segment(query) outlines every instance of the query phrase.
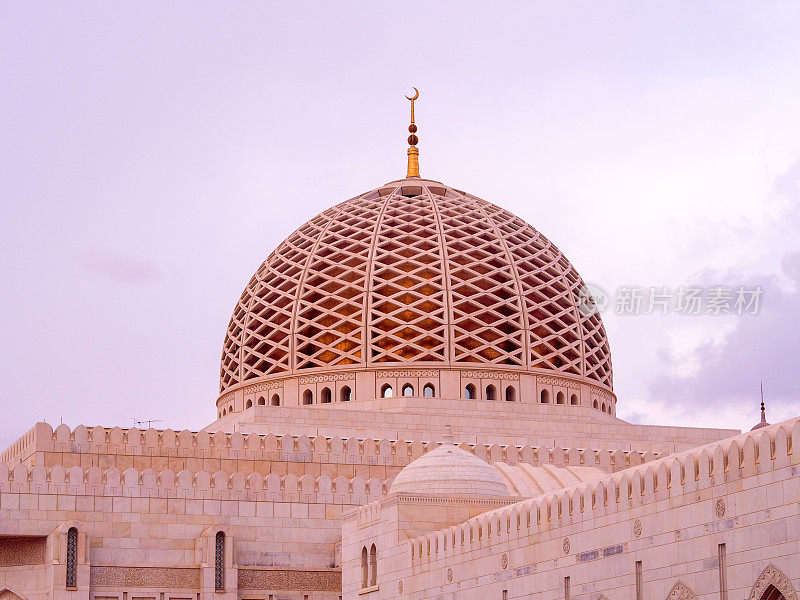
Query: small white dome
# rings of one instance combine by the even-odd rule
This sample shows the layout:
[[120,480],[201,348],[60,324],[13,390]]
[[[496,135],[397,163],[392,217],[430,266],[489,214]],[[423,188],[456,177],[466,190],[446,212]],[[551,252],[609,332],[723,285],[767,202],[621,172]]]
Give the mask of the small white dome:
[[389,489],[389,493],[419,494],[450,497],[507,497],[511,495],[503,477],[495,468],[472,454],[456,446],[451,442],[446,441],[442,446],[427,453],[409,464],[396,476]]

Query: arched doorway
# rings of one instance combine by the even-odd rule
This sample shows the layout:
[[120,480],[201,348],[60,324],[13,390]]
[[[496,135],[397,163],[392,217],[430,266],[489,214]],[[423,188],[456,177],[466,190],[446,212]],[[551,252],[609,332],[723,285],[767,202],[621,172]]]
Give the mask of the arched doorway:
[[693,590],[681,581],[679,580],[672,588],[667,596],[667,600],[697,600],[697,597]]
[[764,591],[761,597],[761,600],[786,600],[785,597],[781,591],[773,585],[770,584]]
[[8,589],[3,589],[0,593],[0,600],[25,600],[21,596]]
[[770,564],[760,574],[752,588],[749,600],[798,600],[797,594],[790,579],[778,568]]

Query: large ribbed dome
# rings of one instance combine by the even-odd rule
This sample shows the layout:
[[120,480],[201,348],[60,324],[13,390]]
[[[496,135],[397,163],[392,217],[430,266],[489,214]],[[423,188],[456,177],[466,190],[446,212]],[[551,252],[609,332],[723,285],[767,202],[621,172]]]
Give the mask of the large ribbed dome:
[[612,387],[611,359],[603,326],[598,314],[583,315],[576,306],[583,281],[568,260],[547,238],[518,217],[486,201],[434,181],[409,179],[386,185],[335,206],[307,222],[285,240],[258,269],[238,301],[226,335],[221,366],[221,390],[267,376],[287,376],[334,368],[372,368],[410,365],[468,368],[472,365],[541,373],[553,372]]

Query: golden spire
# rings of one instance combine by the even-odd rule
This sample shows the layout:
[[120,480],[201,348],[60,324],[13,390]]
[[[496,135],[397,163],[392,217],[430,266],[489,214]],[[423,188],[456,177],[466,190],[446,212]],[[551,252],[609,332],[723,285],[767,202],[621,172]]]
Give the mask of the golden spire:
[[405,96],[411,103],[411,121],[408,129],[411,135],[408,138],[409,147],[407,153],[408,157],[407,178],[420,178],[419,167],[419,151],[416,145],[418,142],[418,138],[416,135],[417,127],[415,123],[414,107],[414,103],[419,97],[419,92],[416,87],[415,94],[413,97]]

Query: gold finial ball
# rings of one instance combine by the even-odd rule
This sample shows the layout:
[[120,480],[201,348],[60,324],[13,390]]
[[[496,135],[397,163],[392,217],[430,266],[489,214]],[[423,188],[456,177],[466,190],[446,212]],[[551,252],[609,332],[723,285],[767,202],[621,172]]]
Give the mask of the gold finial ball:
[[413,123],[409,125],[408,129],[411,134],[412,132],[412,134],[417,132],[417,126]]
[[409,145],[416,145],[418,142],[418,137],[415,135],[413,134],[408,137],[408,141]]

